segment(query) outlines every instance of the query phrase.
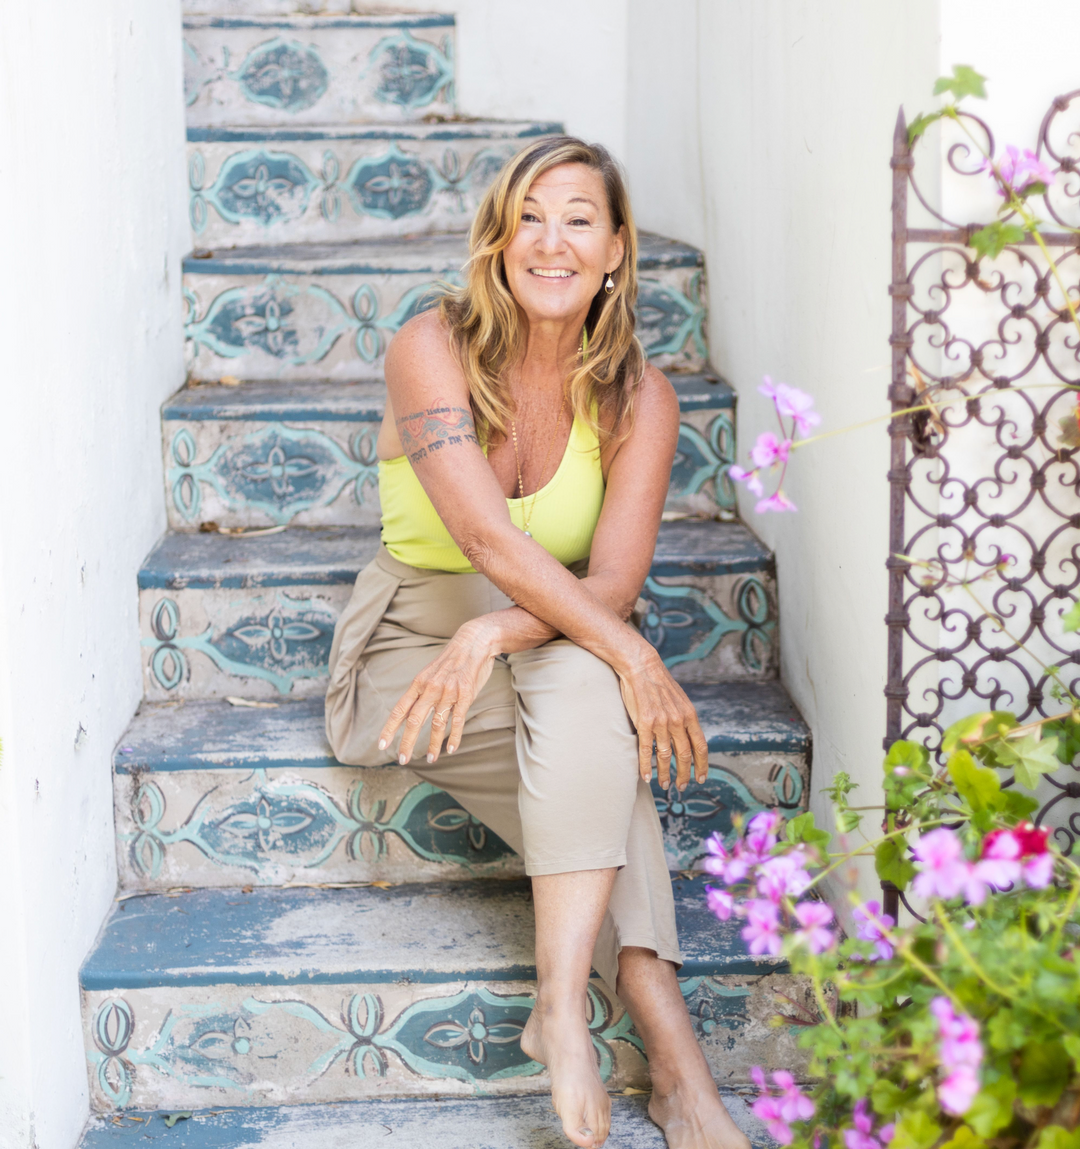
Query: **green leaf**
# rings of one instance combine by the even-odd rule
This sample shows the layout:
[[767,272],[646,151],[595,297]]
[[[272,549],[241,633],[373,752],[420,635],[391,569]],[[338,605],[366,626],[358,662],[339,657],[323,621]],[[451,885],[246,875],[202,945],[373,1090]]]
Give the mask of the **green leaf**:
[[849,833],[858,827],[861,822],[863,816],[861,812],[855,811],[847,807],[843,807],[836,810],[836,822],[838,831],[843,834]]
[[916,1109],[904,1113],[897,1125],[889,1149],[929,1149],[937,1140],[941,1132],[940,1128],[924,1110]]
[[1070,1131],[1059,1125],[1047,1125],[1040,1132],[1039,1138],[1036,1144],[1036,1149],[1080,1149],[1080,1128]]
[[978,765],[968,751],[962,750],[952,754],[947,763],[947,770],[959,794],[974,811],[995,807],[1001,792],[999,779],[992,769]]
[[1080,1070],[1080,1036],[1069,1034],[1062,1039],[1063,1046],[1073,1061],[1075,1066]]
[[968,1111],[964,1118],[981,1137],[990,1137],[1011,1123],[1016,1092],[1016,1085],[1012,1077],[1002,1077],[990,1084],[984,1083]]
[[952,1138],[942,1145],[940,1149],[981,1149],[985,1144],[985,1140],[966,1125],[961,1125],[955,1132]]
[[1060,1041],[1027,1045],[1021,1053],[1018,1074],[1018,1097],[1025,1103],[1031,1105],[1055,1105],[1072,1076],[1071,1062]]
[[884,786],[886,797],[886,805],[889,810],[898,810],[908,808],[913,804],[916,794],[930,783],[932,776],[929,764],[929,753],[922,744],[906,740],[899,740],[891,745],[883,764],[885,773]]
[[823,850],[827,848],[832,836],[829,832],[816,826],[813,812],[808,811],[787,820],[785,827],[785,839],[792,844],[805,843],[814,846],[820,846]]
[[871,1100],[875,1112],[881,1116],[891,1120],[904,1104],[905,1098],[905,1091],[888,1079],[882,1078],[876,1081],[871,1091]]
[[908,146],[911,147],[932,124],[942,117],[940,112],[926,114],[921,114],[916,117],[908,127],[907,132],[907,136]]
[[1058,742],[1057,737],[1039,738],[1038,733],[1031,733],[1019,741],[1007,742],[996,750],[996,757],[1004,764],[1012,766],[1018,784],[1030,790],[1035,789],[1041,775],[1057,772],[1061,764],[1057,756]]
[[1026,232],[1024,228],[1018,225],[998,220],[982,228],[970,237],[969,244],[976,252],[978,256],[993,259],[1000,255],[1006,246],[1020,243],[1024,239]]
[[904,890],[915,873],[915,867],[907,856],[907,844],[904,838],[888,838],[879,843],[875,850],[875,866],[878,877],[883,880],[893,882],[900,890]]
[[1075,600],[1070,608],[1062,617],[1063,628],[1066,633],[1074,633],[1080,630],[1080,600]]
[[957,101],[969,95],[981,99],[986,99],[985,81],[986,77],[981,75],[968,65],[954,65],[952,77],[939,77],[935,83],[933,93],[937,95],[947,92],[952,92]]
[[1039,806],[1038,799],[1012,788],[1002,792],[1003,805],[1002,810],[1012,825],[1026,820]]
[[966,717],[948,727],[943,735],[942,747],[943,753],[950,754],[962,745],[969,746],[995,734],[1003,733],[1017,725],[1015,715],[1010,712],[993,711],[991,712],[980,712]]
[[191,1119],[193,1115],[192,1111],[182,1111],[164,1115],[164,1122],[167,1128],[171,1128],[175,1126],[178,1121]]

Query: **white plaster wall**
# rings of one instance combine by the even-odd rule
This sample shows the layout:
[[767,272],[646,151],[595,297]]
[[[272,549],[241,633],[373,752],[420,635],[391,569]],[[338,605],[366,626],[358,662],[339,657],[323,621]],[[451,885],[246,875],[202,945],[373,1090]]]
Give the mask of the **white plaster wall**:
[[[661,22],[649,0],[632,0],[630,13],[631,107],[628,152],[640,223],[704,245],[708,267],[712,361],[739,392],[739,436],[744,452],[760,431],[776,426],[770,404],[755,391],[765,373],[814,394],[827,430],[885,414],[889,372],[891,139],[898,106],[924,107],[939,69],[937,2],[916,0],[903,5],[868,4],[863,0],[669,0]],[[783,679],[814,730],[814,807],[823,814],[819,790],[840,769],[860,781],[862,802],[879,801],[884,713],[888,440],[884,423],[796,453],[785,488],[800,509],[796,516],[756,516],[753,497],[742,499],[742,516],[778,554]],[[697,88],[696,133],[690,92]]]
[[164,528],[158,405],[182,383],[180,257],[187,248],[179,0],[97,0],[92,4],[39,5],[3,0],[0,4],[0,213],[4,272],[0,279],[0,328],[3,443],[0,460],[0,870],[0,1148],[71,1149],[86,1118],[87,1091],[77,983],[77,970],[111,904],[116,881],[109,757],[141,696],[136,600],[137,565]]

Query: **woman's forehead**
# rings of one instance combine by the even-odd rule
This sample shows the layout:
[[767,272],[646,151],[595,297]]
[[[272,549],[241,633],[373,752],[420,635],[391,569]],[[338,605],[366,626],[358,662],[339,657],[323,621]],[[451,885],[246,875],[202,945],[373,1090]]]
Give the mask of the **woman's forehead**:
[[564,202],[576,197],[587,199],[602,209],[605,205],[606,197],[603,179],[596,170],[581,163],[565,163],[557,166],[543,173],[533,181],[526,194],[526,198],[560,199]]

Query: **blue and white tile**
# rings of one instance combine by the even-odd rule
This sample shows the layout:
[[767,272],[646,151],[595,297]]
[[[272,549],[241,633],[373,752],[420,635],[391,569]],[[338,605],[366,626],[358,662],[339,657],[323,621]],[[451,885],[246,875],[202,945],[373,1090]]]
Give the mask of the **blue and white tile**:
[[454,18],[450,15],[399,14],[351,16],[347,12],[317,15],[232,12],[228,15],[187,15],[184,21],[185,92],[188,127],[412,121],[428,115],[454,115]]
[[[444,793],[398,765],[369,769],[338,764],[325,741],[322,699],[315,698],[258,710],[210,701],[145,706],[124,735],[114,757],[115,809],[121,886],[128,891],[255,884],[446,881],[472,877],[521,875],[521,863],[499,838]],[[682,794],[653,787],[671,870],[692,870],[703,856],[705,838],[716,832],[730,839],[736,820],[770,807],[790,816],[805,808],[808,789],[809,733],[778,682],[689,688],[710,746],[710,776],[704,784],[692,783]]]
[[[129,899],[114,911],[80,973],[92,1104],[97,1109],[278,1105],[425,1095],[466,1096],[540,1093],[550,1087],[542,1068],[522,1053],[519,1040],[534,997],[532,906],[527,883],[477,882],[351,890],[216,890]],[[793,1026],[771,1026],[778,992],[806,1005],[809,990],[777,960],[747,956],[736,923],[718,923],[705,909],[702,883],[676,881],[676,906],[686,962],[679,977],[699,1039],[714,1071],[724,1084],[746,1082],[751,1064],[804,1070],[806,1057],[795,1048]],[[611,1090],[648,1084],[641,1040],[612,990],[597,978],[589,989],[589,1022],[601,1073]]]
[[498,171],[530,139],[560,130],[560,125],[548,123],[455,124],[255,129],[248,128],[192,129],[188,131],[189,215],[196,249],[272,243],[344,243],[397,236],[467,231],[483,196]]
[[[308,697],[324,692],[333,629],[357,575],[378,550],[378,529],[329,527],[247,538],[205,533],[166,534],[145,562],[139,576],[145,695],[148,699],[213,698],[242,694],[257,698]],[[776,661],[776,606],[771,554],[739,523],[676,522],[662,524],[652,567],[634,618],[680,681],[690,683],[760,680],[770,676]]]
[[[387,342],[406,320],[433,303],[437,283],[459,281],[468,254],[465,237],[452,235],[340,245],[257,248],[193,255],[184,261],[185,336],[188,371],[193,379],[213,382],[226,375],[248,380],[379,380]],[[639,334],[652,361],[663,370],[702,371],[706,369],[705,300],[701,252],[673,241],[644,236],[640,252]]]
[[[375,442],[386,402],[383,384],[252,383],[234,387],[207,385],[184,388],[165,404],[162,411],[166,503],[171,529],[192,532],[208,521],[224,527],[299,526],[365,526],[379,523]],[[726,472],[732,458],[730,390],[706,376],[673,376],[682,409],[679,445],[665,511],[715,516],[729,513],[732,497]]]

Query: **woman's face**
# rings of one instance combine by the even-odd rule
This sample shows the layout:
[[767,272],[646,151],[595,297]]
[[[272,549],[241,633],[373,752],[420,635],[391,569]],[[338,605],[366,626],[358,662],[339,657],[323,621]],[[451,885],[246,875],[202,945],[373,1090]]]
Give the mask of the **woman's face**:
[[518,229],[503,255],[509,289],[531,323],[583,318],[609,272],[619,267],[625,251],[621,228],[617,233],[612,226],[603,180],[596,171],[580,163],[567,163],[549,170],[535,180],[526,196]]

